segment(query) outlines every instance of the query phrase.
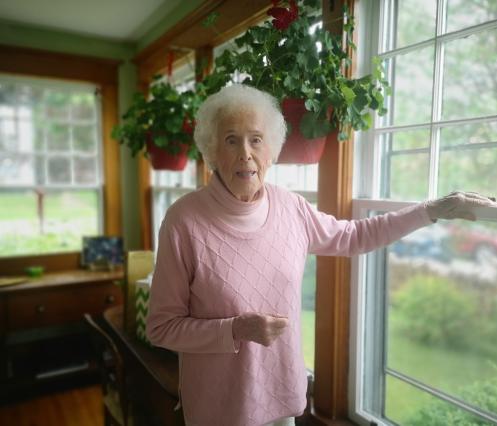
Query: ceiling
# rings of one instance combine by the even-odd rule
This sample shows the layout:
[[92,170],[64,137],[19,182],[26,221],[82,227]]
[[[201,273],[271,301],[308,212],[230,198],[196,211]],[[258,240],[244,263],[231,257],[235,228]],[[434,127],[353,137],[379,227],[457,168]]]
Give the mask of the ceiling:
[[176,8],[182,0],[43,0],[0,0],[0,20],[23,24],[38,27],[106,38],[118,41],[127,41],[134,42],[141,38],[147,31],[162,20],[165,16]]

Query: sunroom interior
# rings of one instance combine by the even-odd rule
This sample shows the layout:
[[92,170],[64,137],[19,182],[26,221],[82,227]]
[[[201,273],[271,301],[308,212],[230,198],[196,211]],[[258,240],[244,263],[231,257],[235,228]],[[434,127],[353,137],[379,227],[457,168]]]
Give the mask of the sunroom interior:
[[[293,1],[245,0],[141,0],[68,2],[60,0],[0,1],[0,346],[0,425],[111,425],[104,403],[105,389],[84,313],[91,313],[122,352],[124,369],[134,387],[125,398],[135,425],[185,424],[177,403],[177,358],[151,346],[139,335],[138,287],[151,277],[160,224],[169,206],[182,196],[208,184],[211,173],[202,159],[190,160],[182,171],[154,170],[142,151],[135,156],[110,135],[139,92],[146,95],[157,78],[176,87],[191,88],[213,69],[215,61],[246,29],[272,19],[266,14],[272,6],[289,7]],[[302,283],[302,351],[308,373],[307,409],[295,422],[301,425],[497,425],[497,217],[492,213],[477,216],[475,221],[441,220],[371,253],[350,257],[308,256]],[[319,19],[326,30],[340,37],[344,31],[344,11],[354,18],[355,27],[347,76],[355,79],[371,73],[371,64],[380,61],[389,86],[383,115],[372,113],[369,129],[352,132],[348,140],[338,141],[334,132],[328,136],[321,159],[315,164],[274,164],[265,180],[299,194],[319,210],[342,220],[361,220],[459,191],[470,191],[494,198],[497,194],[497,0],[321,0]],[[119,252],[119,262],[99,266],[89,259],[104,244]]]

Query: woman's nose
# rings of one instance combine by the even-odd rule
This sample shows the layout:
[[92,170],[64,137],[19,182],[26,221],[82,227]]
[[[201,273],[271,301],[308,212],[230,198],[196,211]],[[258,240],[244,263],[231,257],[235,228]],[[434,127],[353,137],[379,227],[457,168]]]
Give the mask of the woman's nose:
[[248,161],[252,159],[251,150],[250,144],[248,142],[244,141],[240,144],[239,151],[239,160],[244,161]]

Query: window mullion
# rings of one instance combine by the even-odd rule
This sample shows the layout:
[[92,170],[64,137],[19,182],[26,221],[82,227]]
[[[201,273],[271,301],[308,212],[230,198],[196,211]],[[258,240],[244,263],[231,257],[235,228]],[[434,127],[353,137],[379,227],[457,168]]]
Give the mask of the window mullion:
[[438,0],[437,4],[436,15],[435,59],[434,64],[432,102],[432,109],[430,129],[430,157],[428,187],[428,194],[429,198],[436,198],[438,191],[438,169],[439,161],[440,129],[432,124],[440,121],[442,110],[443,68],[444,46],[439,37],[442,35],[445,27],[445,14],[446,0]]

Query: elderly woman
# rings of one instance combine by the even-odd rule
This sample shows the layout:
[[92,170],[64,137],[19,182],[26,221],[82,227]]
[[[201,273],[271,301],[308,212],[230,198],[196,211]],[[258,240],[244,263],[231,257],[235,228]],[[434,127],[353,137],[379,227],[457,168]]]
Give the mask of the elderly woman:
[[460,193],[369,219],[345,221],[317,211],[300,196],[264,182],[266,171],[278,157],[286,132],[285,122],[275,100],[269,95],[247,86],[232,85],[209,97],[198,112],[194,138],[207,164],[214,172],[207,186],[183,197],[169,208],[160,230],[157,260],[152,286],[147,329],[148,336],[152,344],[180,352],[180,392],[186,424],[197,426],[259,426],[269,424],[293,424],[293,418],[302,414],[306,405],[307,381],[300,340],[301,282],[307,253],[334,256],[352,256],[386,245],[423,226],[430,224],[438,218],[473,218],[472,207],[482,205],[496,205],[488,199],[475,194]]

